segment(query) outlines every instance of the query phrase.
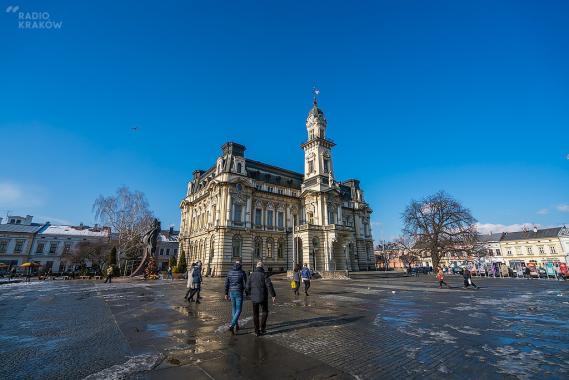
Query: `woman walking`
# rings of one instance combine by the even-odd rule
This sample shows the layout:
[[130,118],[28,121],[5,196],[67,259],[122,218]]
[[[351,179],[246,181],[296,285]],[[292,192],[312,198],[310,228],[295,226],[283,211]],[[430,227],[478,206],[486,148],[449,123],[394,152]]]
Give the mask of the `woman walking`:
[[464,287],[465,289],[471,286],[476,289],[480,289],[479,288],[472,280],[471,271],[465,268],[464,271],[463,277],[464,281]]
[[194,302],[194,295],[197,295],[195,301],[198,305],[200,302],[200,294],[202,278],[201,269],[201,263],[199,260],[193,267],[192,271],[191,276],[188,276],[188,282],[191,281],[190,286],[190,294],[188,300],[190,302]]
[[300,265],[298,264],[296,264],[293,270],[293,280],[295,284],[295,285],[294,289],[293,287],[294,295],[299,295],[300,282],[301,280]]
[[443,283],[447,288],[449,288],[448,284],[444,281],[444,274],[443,270],[439,265],[438,270],[436,277],[439,282],[439,288],[442,288]]

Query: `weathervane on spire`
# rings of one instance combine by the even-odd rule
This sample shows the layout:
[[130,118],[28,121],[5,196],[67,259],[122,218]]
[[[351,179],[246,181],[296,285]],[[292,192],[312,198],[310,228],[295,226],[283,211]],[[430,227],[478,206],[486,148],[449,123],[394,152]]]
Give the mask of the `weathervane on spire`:
[[317,100],[320,93],[320,91],[315,85],[313,88],[313,98],[314,104],[317,104]]

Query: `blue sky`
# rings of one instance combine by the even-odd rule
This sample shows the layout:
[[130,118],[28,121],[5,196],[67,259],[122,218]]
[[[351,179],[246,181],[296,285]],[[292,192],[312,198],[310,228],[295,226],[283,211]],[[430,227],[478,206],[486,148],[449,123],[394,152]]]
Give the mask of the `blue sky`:
[[[569,2],[565,1],[322,1],[125,1],[59,2],[2,0],[0,19],[1,58],[0,127],[2,162],[0,173],[0,213],[30,214],[54,222],[93,223],[92,202],[100,194],[112,194],[121,184],[144,192],[163,225],[179,224],[178,206],[193,169],[211,167],[224,141],[235,140],[247,146],[247,157],[301,172],[304,155],[298,145],[306,138],[305,119],[311,104],[311,90],[315,83],[321,89],[320,104],[329,121],[328,135],[338,143],[333,155],[337,179],[359,178],[372,209],[375,240],[393,238],[401,229],[400,214],[410,201],[443,189],[463,202],[486,229],[515,228],[522,222],[550,226],[569,222]],[[18,13],[3,12],[10,5],[19,5],[19,12],[48,12],[50,20],[63,22],[60,30],[19,29]]]

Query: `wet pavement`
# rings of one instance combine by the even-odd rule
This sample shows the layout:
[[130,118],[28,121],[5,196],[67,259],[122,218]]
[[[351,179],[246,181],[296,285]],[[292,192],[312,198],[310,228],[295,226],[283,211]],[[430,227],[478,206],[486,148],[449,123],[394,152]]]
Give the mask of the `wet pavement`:
[[234,338],[228,333],[226,324],[231,304],[223,299],[223,280],[205,278],[202,304],[189,304],[184,301],[185,283],[181,281],[118,281],[110,285],[92,281],[61,281],[23,283],[0,286],[0,379],[123,379],[178,379],[227,379],[284,378],[288,379],[401,378],[498,379],[569,378],[569,283],[549,280],[497,279],[475,279],[482,290],[462,290],[460,277],[448,277],[452,289],[438,289],[433,277],[314,281],[309,296],[294,297],[285,279],[274,278],[278,303],[272,305],[267,335],[257,339],[253,334],[250,302],[246,302],[241,322],[242,330]]

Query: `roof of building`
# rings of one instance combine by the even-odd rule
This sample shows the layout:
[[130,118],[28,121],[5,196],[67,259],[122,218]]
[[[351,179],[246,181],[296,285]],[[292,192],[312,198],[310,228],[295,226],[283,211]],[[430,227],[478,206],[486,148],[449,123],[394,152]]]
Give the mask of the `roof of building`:
[[45,235],[65,235],[72,236],[95,237],[109,237],[109,229],[101,228],[93,228],[76,226],[60,225],[50,225],[44,230],[39,233]]
[[554,227],[556,228],[538,229],[535,233],[534,230],[511,232],[506,232],[502,234],[501,240],[504,241],[523,240],[534,239],[547,238],[558,237],[560,231],[561,231],[562,227]]
[[478,237],[478,241],[481,242],[496,242],[500,241],[501,237],[502,237],[502,233],[492,233],[488,234],[479,234]]
[[171,235],[169,230],[162,230],[159,235],[158,238],[161,242],[178,242],[179,232],[180,231],[174,231]]
[[36,233],[46,226],[45,224],[32,223],[31,225],[13,224],[0,224],[0,233]]
[[286,169],[267,164],[254,160],[246,159],[247,174],[251,178],[265,182],[283,186],[291,187],[299,189],[304,178],[303,174]]

